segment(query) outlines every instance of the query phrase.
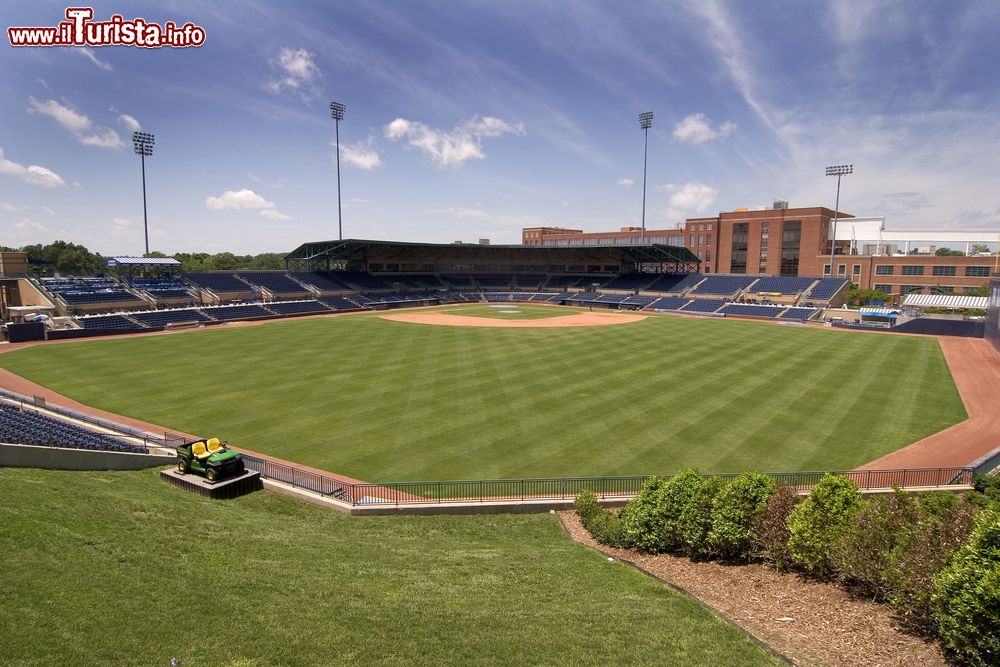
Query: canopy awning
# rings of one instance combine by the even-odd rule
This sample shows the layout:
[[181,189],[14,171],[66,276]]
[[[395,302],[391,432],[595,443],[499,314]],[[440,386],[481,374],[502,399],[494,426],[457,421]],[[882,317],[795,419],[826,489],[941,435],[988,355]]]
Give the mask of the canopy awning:
[[114,256],[106,259],[104,263],[105,267],[132,266],[156,266],[179,267],[181,262],[173,258],[153,258],[126,256]]
[[988,309],[988,297],[982,296],[971,296],[947,294],[910,294],[905,297],[903,306],[944,308],[957,309]]

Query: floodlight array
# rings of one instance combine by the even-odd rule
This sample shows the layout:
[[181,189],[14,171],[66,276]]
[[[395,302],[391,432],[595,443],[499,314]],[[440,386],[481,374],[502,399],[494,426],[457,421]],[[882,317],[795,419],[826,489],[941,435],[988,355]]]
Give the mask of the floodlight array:
[[153,146],[155,142],[154,134],[137,131],[133,132],[133,144],[136,155],[151,156],[153,152]]
[[330,103],[331,117],[339,121],[344,119],[344,115],[346,110],[346,105],[340,102],[335,101]]
[[651,127],[653,118],[653,112],[644,112],[639,114],[640,125],[641,129],[648,129]]
[[853,165],[837,165],[835,166],[830,166],[826,168],[826,176],[838,176],[852,174],[853,172]]

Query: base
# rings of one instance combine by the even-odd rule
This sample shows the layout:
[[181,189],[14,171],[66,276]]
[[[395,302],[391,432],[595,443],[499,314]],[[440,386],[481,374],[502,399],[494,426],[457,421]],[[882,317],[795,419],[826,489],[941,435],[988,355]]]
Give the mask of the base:
[[176,469],[162,470],[160,474],[161,479],[174,485],[213,499],[226,499],[238,497],[263,488],[259,472],[247,470],[236,476],[214,482],[210,482],[202,476],[192,473],[181,475]]

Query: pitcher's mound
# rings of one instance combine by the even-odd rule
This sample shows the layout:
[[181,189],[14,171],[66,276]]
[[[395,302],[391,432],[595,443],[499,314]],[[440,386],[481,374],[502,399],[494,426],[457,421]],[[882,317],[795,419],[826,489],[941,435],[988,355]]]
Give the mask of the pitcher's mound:
[[421,312],[417,313],[404,313],[381,315],[381,319],[403,322],[444,326],[515,328],[550,328],[603,326],[633,323],[646,319],[645,315],[630,313],[602,313],[590,312],[558,317],[518,320],[497,319],[447,314],[438,312]]

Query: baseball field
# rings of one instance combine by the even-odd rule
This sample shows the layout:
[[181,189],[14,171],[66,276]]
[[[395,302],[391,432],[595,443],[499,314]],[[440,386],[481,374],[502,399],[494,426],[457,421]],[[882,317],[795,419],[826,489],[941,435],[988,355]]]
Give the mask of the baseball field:
[[483,320],[549,321],[550,327],[468,327],[391,321],[369,314],[277,321],[258,326],[234,325],[166,335],[105,339],[37,347],[0,354],[0,366],[94,407],[186,432],[226,439],[239,446],[368,481],[615,475],[665,473],[692,465],[709,472],[817,470],[853,468],[964,419],[966,414],[938,344],[934,338],[874,335],[756,322],[655,315],[619,326],[550,326],[587,310],[519,304],[474,304],[446,309],[448,314]]

